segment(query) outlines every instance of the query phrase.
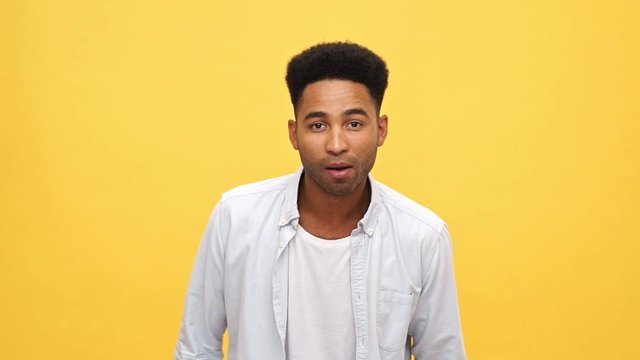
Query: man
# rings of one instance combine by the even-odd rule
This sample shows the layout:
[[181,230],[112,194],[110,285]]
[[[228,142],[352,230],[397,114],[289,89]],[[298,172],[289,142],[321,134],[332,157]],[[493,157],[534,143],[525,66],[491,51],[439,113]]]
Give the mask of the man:
[[409,359],[413,354],[418,360],[465,359],[459,316],[449,234],[445,223],[432,212],[369,177],[378,150],[387,136],[388,118],[380,112],[389,73],[383,60],[366,48],[352,43],[325,43],[310,48],[293,58],[288,65],[286,78],[295,114],[288,124],[290,142],[300,155],[303,168],[295,174],[242,186],[225,193],[213,213],[198,254],[188,293],[183,324],[176,352],[176,359],[222,359],[221,343],[225,328],[229,330],[229,359],[256,360],[287,359],[319,360],[384,359]]

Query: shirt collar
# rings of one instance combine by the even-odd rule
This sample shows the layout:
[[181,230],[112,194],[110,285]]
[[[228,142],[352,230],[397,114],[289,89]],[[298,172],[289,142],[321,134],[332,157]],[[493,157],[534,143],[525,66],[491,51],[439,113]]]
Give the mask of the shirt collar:
[[301,178],[303,171],[303,167],[301,167],[290,177],[285,190],[285,197],[284,202],[281,213],[279,225],[283,226],[288,224],[295,220],[296,224],[294,225],[297,226],[297,221],[300,217],[297,205],[298,189]]
[[[292,222],[296,228],[299,218],[299,213],[297,204],[298,190],[303,170],[302,166],[296,173],[291,176],[286,186],[284,203],[282,208],[279,225],[284,226]],[[368,178],[371,188],[371,200],[367,211],[363,217],[357,224],[367,235],[372,236],[378,219],[378,214],[381,201],[380,186],[369,173]]]

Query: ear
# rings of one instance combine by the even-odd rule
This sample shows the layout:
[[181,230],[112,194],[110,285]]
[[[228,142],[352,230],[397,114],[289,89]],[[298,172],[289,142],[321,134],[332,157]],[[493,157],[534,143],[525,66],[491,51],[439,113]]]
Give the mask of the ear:
[[378,125],[378,146],[382,146],[384,143],[388,133],[388,119],[387,115],[382,115],[378,120],[377,127]]
[[292,145],[295,150],[299,150],[298,146],[297,133],[297,124],[295,120],[289,120],[288,123],[288,127],[289,139]]

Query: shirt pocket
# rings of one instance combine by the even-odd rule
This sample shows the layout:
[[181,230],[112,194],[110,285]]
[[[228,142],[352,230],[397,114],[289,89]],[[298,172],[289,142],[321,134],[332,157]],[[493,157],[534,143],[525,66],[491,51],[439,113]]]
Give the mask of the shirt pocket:
[[411,315],[413,295],[400,293],[393,291],[378,291],[378,298],[377,321],[377,328],[378,340],[380,349],[386,352],[396,352],[404,349],[407,339]]

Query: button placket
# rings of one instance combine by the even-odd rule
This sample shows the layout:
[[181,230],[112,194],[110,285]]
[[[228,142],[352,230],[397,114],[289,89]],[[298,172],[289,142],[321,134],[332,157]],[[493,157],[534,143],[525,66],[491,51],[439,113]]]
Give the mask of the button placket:
[[364,232],[360,230],[352,234],[351,261],[351,277],[352,299],[353,312],[357,343],[356,344],[356,359],[368,359],[368,322],[366,296],[364,296],[365,286],[365,264],[364,254],[362,250],[364,241],[366,236]]

